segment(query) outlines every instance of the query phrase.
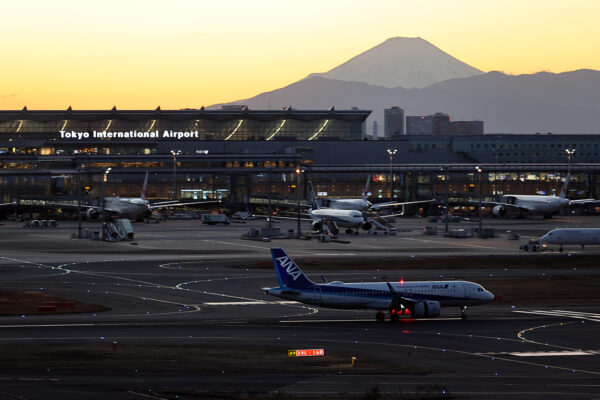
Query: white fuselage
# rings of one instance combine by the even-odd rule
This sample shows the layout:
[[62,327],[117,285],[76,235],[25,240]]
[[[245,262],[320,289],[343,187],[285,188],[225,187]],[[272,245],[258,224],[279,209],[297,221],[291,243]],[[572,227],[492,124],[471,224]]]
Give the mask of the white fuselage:
[[[268,289],[266,293],[282,298],[308,304],[343,309],[373,309],[377,310],[386,309],[391,306],[394,296],[385,282],[352,283],[332,282],[331,283],[315,285],[309,289],[295,289],[283,287]],[[480,285],[476,283],[465,281],[416,281],[401,283],[391,283],[397,295],[421,301],[438,301],[441,307],[478,305],[487,303],[493,300],[494,296]]]
[[329,199],[328,204],[329,208],[334,209],[345,210],[349,210],[366,211],[370,209],[372,205],[370,201],[359,199]]
[[562,245],[566,244],[587,245],[600,244],[600,228],[566,228],[562,229],[555,229],[550,231],[540,238],[541,241],[550,244],[555,244]]
[[337,226],[345,228],[360,228],[364,223],[364,218],[361,212],[354,210],[344,210],[328,208],[321,208],[317,209],[312,209],[308,212],[313,221],[321,221],[325,220],[334,222]]
[[105,207],[106,211],[124,216],[133,217],[137,217],[143,214],[148,211],[149,202],[147,200],[140,198],[132,198],[110,197],[106,197],[105,200]]
[[548,214],[552,214],[567,206],[569,203],[568,199],[555,196],[525,195],[506,195],[501,198],[502,202],[520,207],[526,209],[531,213]]

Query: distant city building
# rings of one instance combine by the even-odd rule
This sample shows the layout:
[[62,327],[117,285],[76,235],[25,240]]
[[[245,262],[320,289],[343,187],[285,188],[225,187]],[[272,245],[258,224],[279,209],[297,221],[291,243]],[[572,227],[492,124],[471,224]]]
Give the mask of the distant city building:
[[394,106],[389,109],[384,109],[384,134],[386,138],[390,138],[393,135],[404,135],[404,123],[405,113],[403,109],[397,106]]
[[451,121],[450,116],[442,113],[437,113],[433,115],[421,116],[406,116],[407,126],[407,135],[484,135],[483,121]]
[[378,124],[376,120],[374,120],[373,123],[372,139],[374,140],[378,140]]
[[407,135],[433,135],[434,130],[433,123],[433,115],[427,116],[407,116],[406,119],[407,130],[406,131]]

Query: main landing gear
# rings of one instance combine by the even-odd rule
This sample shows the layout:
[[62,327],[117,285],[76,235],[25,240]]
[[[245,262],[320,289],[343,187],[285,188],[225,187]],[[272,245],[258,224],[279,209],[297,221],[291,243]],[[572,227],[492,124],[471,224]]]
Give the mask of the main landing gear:
[[[405,309],[401,309],[397,310],[390,310],[389,321],[392,322],[398,322],[401,315],[405,313]],[[376,319],[379,323],[385,321],[385,313],[381,310],[376,313]]]
[[463,319],[467,319],[466,308],[466,306],[462,306],[460,307],[461,311],[461,318]]

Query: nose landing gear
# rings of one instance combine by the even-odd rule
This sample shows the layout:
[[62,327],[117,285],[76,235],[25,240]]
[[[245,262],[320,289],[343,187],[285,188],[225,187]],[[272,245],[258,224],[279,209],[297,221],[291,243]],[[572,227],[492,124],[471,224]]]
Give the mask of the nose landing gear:
[[461,318],[463,319],[467,319],[466,308],[466,306],[462,306],[460,307],[461,311]]

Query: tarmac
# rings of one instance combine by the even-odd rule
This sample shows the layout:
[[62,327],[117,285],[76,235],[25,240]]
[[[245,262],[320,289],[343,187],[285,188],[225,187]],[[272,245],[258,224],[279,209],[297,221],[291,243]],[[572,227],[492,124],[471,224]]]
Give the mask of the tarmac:
[[[563,255],[554,250],[525,255],[518,247],[532,236],[538,237],[554,227],[599,227],[599,217],[567,216],[550,219],[485,219],[482,226],[495,228],[498,237],[489,239],[448,237],[422,234],[424,226],[436,225],[441,233],[445,225],[417,218],[396,219],[396,235],[339,234],[340,243],[293,239],[245,240],[241,238],[248,228],[265,226],[263,221],[208,226],[196,221],[172,221],[156,224],[134,223],[135,243],[125,241],[114,243],[70,238],[77,230],[77,223],[60,221],[57,229],[24,228],[19,223],[7,222],[0,226],[0,291],[37,291],[110,307],[111,311],[95,314],[0,316],[0,346],[56,345],[63,346],[118,343],[122,346],[149,346],[169,352],[169,346],[212,346],[231,350],[233,359],[238,349],[256,346],[272,349],[287,367],[266,374],[252,369],[253,360],[240,359],[235,371],[207,366],[202,370],[166,371],[142,365],[131,370],[82,368],[70,370],[58,365],[51,369],[14,360],[15,368],[0,368],[0,398],[112,398],[116,399],[165,398],[198,398],[198,392],[209,398],[211,393],[287,393],[296,397],[359,396],[377,386],[382,393],[422,394],[432,390],[440,399],[448,393],[457,398],[591,399],[600,397],[600,346],[597,340],[600,311],[596,305],[546,306],[500,302],[468,309],[469,319],[461,320],[459,309],[443,309],[440,318],[376,323],[373,311],[333,310],[280,301],[265,294],[263,288],[277,286],[268,248],[283,247],[316,282],[324,274],[329,280],[364,281],[402,279],[442,279],[448,275],[476,281],[493,276],[526,280],[536,276],[599,276],[599,267],[576,268],[569,264],[553,269],[543,267],[545,261],[598,255],[600,247],[567,246]],[[295,373],[293,358],[287,364],[286,349],[323,348],[327,356],[310,360],[316,371]],[[468,258],[513,260],[527,256],[536,261],[531,267],[505,268],[490,265],[466,266]],[[347,364],[322,369],[329,353],[347,359]],[[450,229],[477,227],[478,221],[450,222]],[[366,372],[360,366],[383,364],[386,371]],[[294,221],[279,222],[283,233],[296,228]],[[521,241],[506,239],[506,230],[521,233]],[[414,267],[410,264],[424,259],[432,261],[429,268]],[[82,229],[98,230],[99,223],[85,222]],[[358,359],[357,368],[349,366],[352,355]],[[381,269],[372,266],[379,261],[387,263]],[[198,358],[197,363],[212,362]]]

